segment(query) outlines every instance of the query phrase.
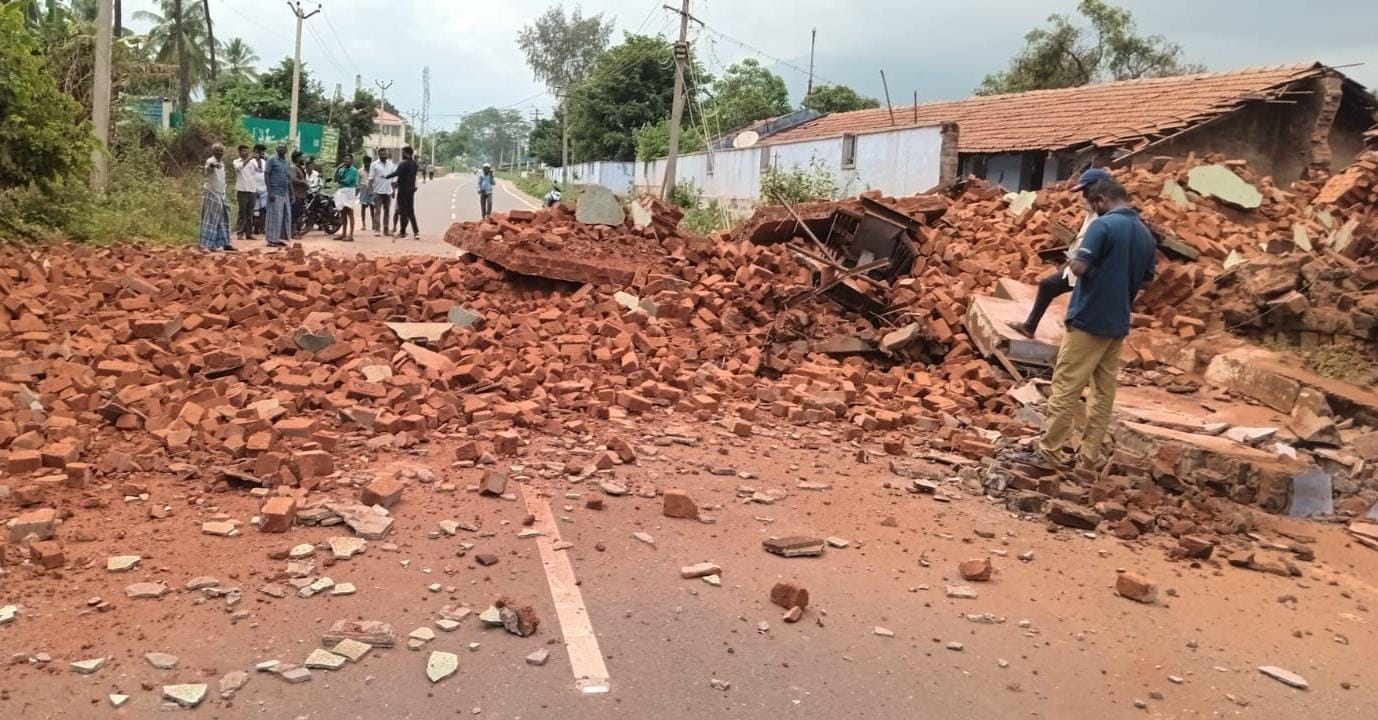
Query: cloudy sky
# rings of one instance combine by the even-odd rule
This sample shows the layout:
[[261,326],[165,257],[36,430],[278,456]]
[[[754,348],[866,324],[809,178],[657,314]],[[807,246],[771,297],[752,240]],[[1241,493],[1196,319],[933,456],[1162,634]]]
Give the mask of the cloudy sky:
[[[883,97],[879,71],[884,68],[894,102],[950,98],[966,96],[986,73],[999,70],[1022,44],[1022,35],[1056,12],[1074,12],[1076,0],[989,0],[967,3],[884,0],[691,0],[691,11],[707,25],[690,32],[712,73],[745,57],[757,57],[787,80],[793,102],[798,102],[806,83],[810,29],[818,27],[816,80],[846,83],[871,96]],[[533,80],[514,41],[518,30],[554,0],[321,0],[322,13],[306,22],[302,53],[312,72],[330,88],[339,81],[348,92],[359,74],[365,86],[391,81],[387,96],[405,111],[421,105],[423,66],[432,68],[432,117],[438,126],[452,126],[463,113],[494,105],[548,112],[554,101]],[[1185,47],[1185,59],[1216,70],[1317,60],[1333,65],[1359,64],[1344,71],[1369,87],[1378,87],[1378,0],[1118,0],[1134,12],[1141,32],[1165,35]],[[210,0],[217,38],[243,37],[267,65],[292,54],[294,19],[283,0]],[[581,4],[586,14],[603,13],[622,31],[674,34],[676,15],[660,7],[666,0],[587,0]],[[123,0],[126,14],[156,6],[155,0]],[[136,32],[144,29],[138,21],[127,21]]]

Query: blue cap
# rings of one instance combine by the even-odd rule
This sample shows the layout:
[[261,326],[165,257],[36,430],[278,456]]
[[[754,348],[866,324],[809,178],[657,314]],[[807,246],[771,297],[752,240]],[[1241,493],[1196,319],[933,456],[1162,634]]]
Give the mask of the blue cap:
[[1081,191],[1090,186],[1102,181],[1113,180],[1112,176],[1109,172],[1102,168],[1093,167],[1087,169],[1080,175],[1076,184],[1070,188],[1074,191]]

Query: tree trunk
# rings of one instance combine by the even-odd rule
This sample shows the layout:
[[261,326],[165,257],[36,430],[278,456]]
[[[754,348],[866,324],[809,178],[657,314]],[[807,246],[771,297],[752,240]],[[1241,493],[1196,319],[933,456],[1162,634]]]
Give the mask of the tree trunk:
[[123,32],[122,21],[122,4],[121,0],[114,0],[113,7],[113,36],[117,38],[121,37]]
[[189,105],[190,97],[190,68],[187,56],[184,25],[183,0],[173,0],[173,27],[175,48],[178,66],[178,92],[179,110],[185,113]]
[[209,5],[209,0],[203,0],[203,9],[205,17],[207,36],[207,43],[210,55],[209,58],[210,62],[209,73],[210,80],[207,87],[206,95],[209,97],[213,95],[217,86],[217,70],[216,45],[212,27],[212,23]]

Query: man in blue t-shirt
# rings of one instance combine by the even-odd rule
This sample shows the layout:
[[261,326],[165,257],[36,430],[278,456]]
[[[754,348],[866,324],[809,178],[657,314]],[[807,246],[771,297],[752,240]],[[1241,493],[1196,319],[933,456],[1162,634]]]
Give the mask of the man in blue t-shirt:
[[1099,463],[1101,446],[1111,420],[1123,340],[1129,334],[1132,305],[1142,286],[1154,276],[1156,241],[1131,206],[1127,190],[1113,179],[1100,181],[1087,190],[1086,196],[1098,217],[1087,230],[1084,240],[1070,261],[1070,270],[1077,278],[1065,320],[1066,332],[1056,359],[1044,431],[1036,451],[1023,460],[1048,468],[1060,466],[1063,444],[1072,429],[1074,411],[1087,384],[1091,385],[1086,425],[1080,448],[1080,464],[1094,468]]

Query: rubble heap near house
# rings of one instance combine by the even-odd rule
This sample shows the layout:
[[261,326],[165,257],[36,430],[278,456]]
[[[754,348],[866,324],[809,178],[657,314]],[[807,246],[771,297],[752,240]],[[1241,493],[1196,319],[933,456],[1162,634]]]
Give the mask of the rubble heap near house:
[[[1227,330],[1315,334],[1314,342],[1374,340],[1372,167],[1285,191],[1219,161],[1137,170],[1126,178],[1168,257],[1138,319],[1114,462],[1102,476],[1058,479],[1005,466],[993,459],[1010,442],[1036,433],[1040,391],[1023,378],[1030,366],[986,357],[970,316],[992,292],[1016,296],[1080,219],[1077,196],[1063,189],[1012,197],[974,180],[910,199],[873,197],[789,209],[767,208],[735,231],[704,239],[678,230],[676,211],[647,199],[622,220],[583,222],[563,208],[496,215],[490,222],[455,224],[446,239],[470,253],[462,260],[242,254],[228,257],[147,247],[4,247],[0,252],[0,444],[6,483],[21,506],[67,506],[133,474],[163,473],[217,487],[247,488],[302,499],[299,517],[364,518],[356,506],[327,505],[330,491],[351,481],[339,471],[358,455],[426,442],[434,433],[463,438],[455,460],[468,462],[518,456],[536,434],[569,435],[590,451],[561,459],[562,473],[578,483],[636,458],[607,420],[688,417],[749,437],[763,426],[828,428],[828,438],[855,444],[858,460],[889,455],[889,471],[916,492],[980,491],[1005,494],[1014,509],[1076,526],[1107,524],[1123,535],[1162,529],[1180,536],[1248,530],[1238,502],[1287,511],[1313,465],[1322,472],[1320,495],[1342,512],[1361,515],[1378,497],[1378,400],[1369,389],[1318,376],[1247,346]],[[1226,326],[1248,303],[1281,306],[1263,319]]]

